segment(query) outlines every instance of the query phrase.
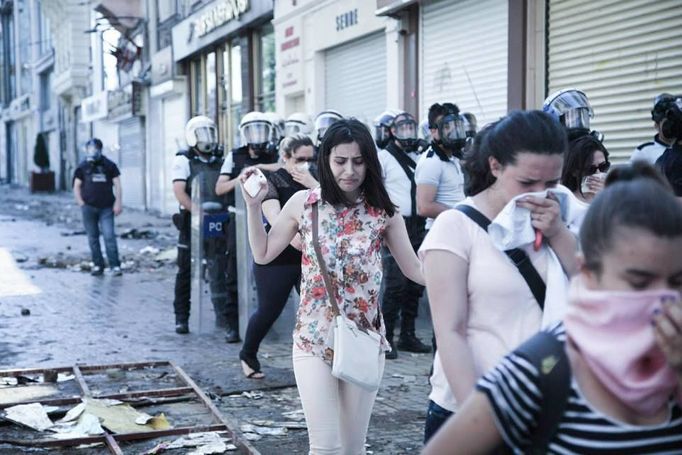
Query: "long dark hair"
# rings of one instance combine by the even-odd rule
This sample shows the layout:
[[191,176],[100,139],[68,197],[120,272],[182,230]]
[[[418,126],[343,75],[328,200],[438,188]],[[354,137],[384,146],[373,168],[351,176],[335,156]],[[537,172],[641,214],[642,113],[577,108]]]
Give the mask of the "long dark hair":
[[587,170],[592,166],[594,153],[600,150],[608,162],[609,153],[603,144],[591,135],[586,135],[570,142],[564,161],[564,167],[562,172],[561,183],[573,192],[578,191],[582,194],[581,187],[581,183],[583,178],[589,175]]
[[361,186],[365,199],[370,206],[385,211],[389,217],[394,215],[396,207],[391,201],[384,186],[379,162],[374,141],[367,127],[357,119],[351,118],[336,121],[329,127],[323,136],[319,151],[318,160],[319,177],[322,199],[333,205],[350,205],[355,202],[347,199],[335,180],[331,170],[329,162],[332,149],[340,144],[358,143],[362,157],[366,167],[366,174]]
[[639,228],[660,237],[673,238],[682,236],[682,206],[675,197],[670,188],[655,169],[644,163],[634,163],[636,164],[617,172],[612,171],[607,179],[606,188],[598,194],[591,203],[580,229],[580,243],[587,268],[597,273],[602,273],[602,256],[612,248],[614,239],[618,234],[617,227]]
[[465,193],[470,196],[476,195],[491,186],[496,180],[490,169],[489,158],[493,157],[503,166],[515,163],[518,152],[527,152],[548,155],[564,154],[567,147],[567,136],[564,127],[548,114],[537,110],[531,111],[514,111],[506,116],[482,129],[477,135],[465,158],[465,166],[469,179]]

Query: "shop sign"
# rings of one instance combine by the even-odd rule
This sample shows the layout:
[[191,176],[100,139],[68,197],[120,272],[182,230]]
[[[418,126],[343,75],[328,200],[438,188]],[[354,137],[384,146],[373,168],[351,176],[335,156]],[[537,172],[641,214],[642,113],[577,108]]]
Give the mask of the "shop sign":
[[87,123],[107,117],[109,108],[108,101],[109,91],[102,91],[82,100],[81,105],[81,123]]
[[302,81],[302,62],[303,58],[301,34],[301,18],[296,18],[291,21],[278,25],[276,33],[278,53],[277,57],[279,67],[277,73],[279,87],[285,95],[302,90],[303,86]]
[[336,16],[336,32],[341,31],[358,24],[358,8],[351,10],[342,14]]
[[234,19],[237,19],[249,9],[249,0],[223,0],[211,8],[206,12],[201,14],[198,19],[194,22],[194,31],[198,37],[202,37],[224,24]]

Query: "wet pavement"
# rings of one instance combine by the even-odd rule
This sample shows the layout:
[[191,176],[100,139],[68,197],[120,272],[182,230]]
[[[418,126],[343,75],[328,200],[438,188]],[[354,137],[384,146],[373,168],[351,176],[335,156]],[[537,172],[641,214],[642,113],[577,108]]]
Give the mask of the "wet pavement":
[[[149,233],[141,239],[119,238],[119,249],[125,266],[123,276],[92,277],[84,269],[89,259],[87,241],[80,223],[80,211],[68,194],[30,195],[26,190],[0,186],[0,361],[0,369],[67,366],[77,363],[93,364],[171,360],[184,369],[214,400],[221,411],[240,426],[260,420],[285,421],[290,413],[301,409],[291,367],[291,343],[289,339],[265,340],[260,356],[267,379],[251,381],[243,377],[237,356],[240,344],[226,345],[222,331],[214,330],[182,336],[174,333],[174,318],[172,306],[175,266],[172,260],[159,259],[157,254],[173,248],[176,233],[168,218],[138,211],[126,210],[117,220],[117,232]],[[431,354],[412,354],[401,352],[397,360],[388,362],[370,426],[368,438],[368,453],[381,454],[417,453],[420,448],[429,386],[427,377],[431,364]],[[307,453],[307,435],[305,429],[290,429],[284,436],[264,436],[252,444],[264,454]],[[421,320],[419,334],[424,339],[431,338],[427,320]],[[21,453],[20,449],[0,445],[0,453]]]

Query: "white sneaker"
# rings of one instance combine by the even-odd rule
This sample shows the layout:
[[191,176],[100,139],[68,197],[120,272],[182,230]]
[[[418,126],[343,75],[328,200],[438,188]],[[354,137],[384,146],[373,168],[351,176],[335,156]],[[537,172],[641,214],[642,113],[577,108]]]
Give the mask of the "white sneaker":
[[90,272],[92,276],[100,276],[104,273],[102,268],[98,266],[94,266],[91,270],[91,272]]
[[113,267],[112,270],[113,275],[116,276],[121,276],[122,274],[122,269],[119,267]]

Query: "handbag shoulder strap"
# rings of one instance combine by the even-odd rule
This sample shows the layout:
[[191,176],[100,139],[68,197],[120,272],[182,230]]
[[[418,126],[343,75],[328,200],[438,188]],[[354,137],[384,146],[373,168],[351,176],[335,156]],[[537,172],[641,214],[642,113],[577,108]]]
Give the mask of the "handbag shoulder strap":
[[319,212],[318,207],[318,203],[317,201],[312,204],[312,239],[313,245],[317,258],[319,268],[325,284],[334,315],[337,316],[341,314],[340,310],[336,301],[335,293],[331,281],[322,253],[319,241],[318,226]]
[[[533,265],[525,251],[518,248],[503,251],[510,258],[521,274],[529,287],[535,299],[542,310],[544,310],[546,291],[546,285]],[[460,204],[454,208],[466,215],[486,232],[491,222],[488,218],[479,211],[473,207],[465,204]]]

